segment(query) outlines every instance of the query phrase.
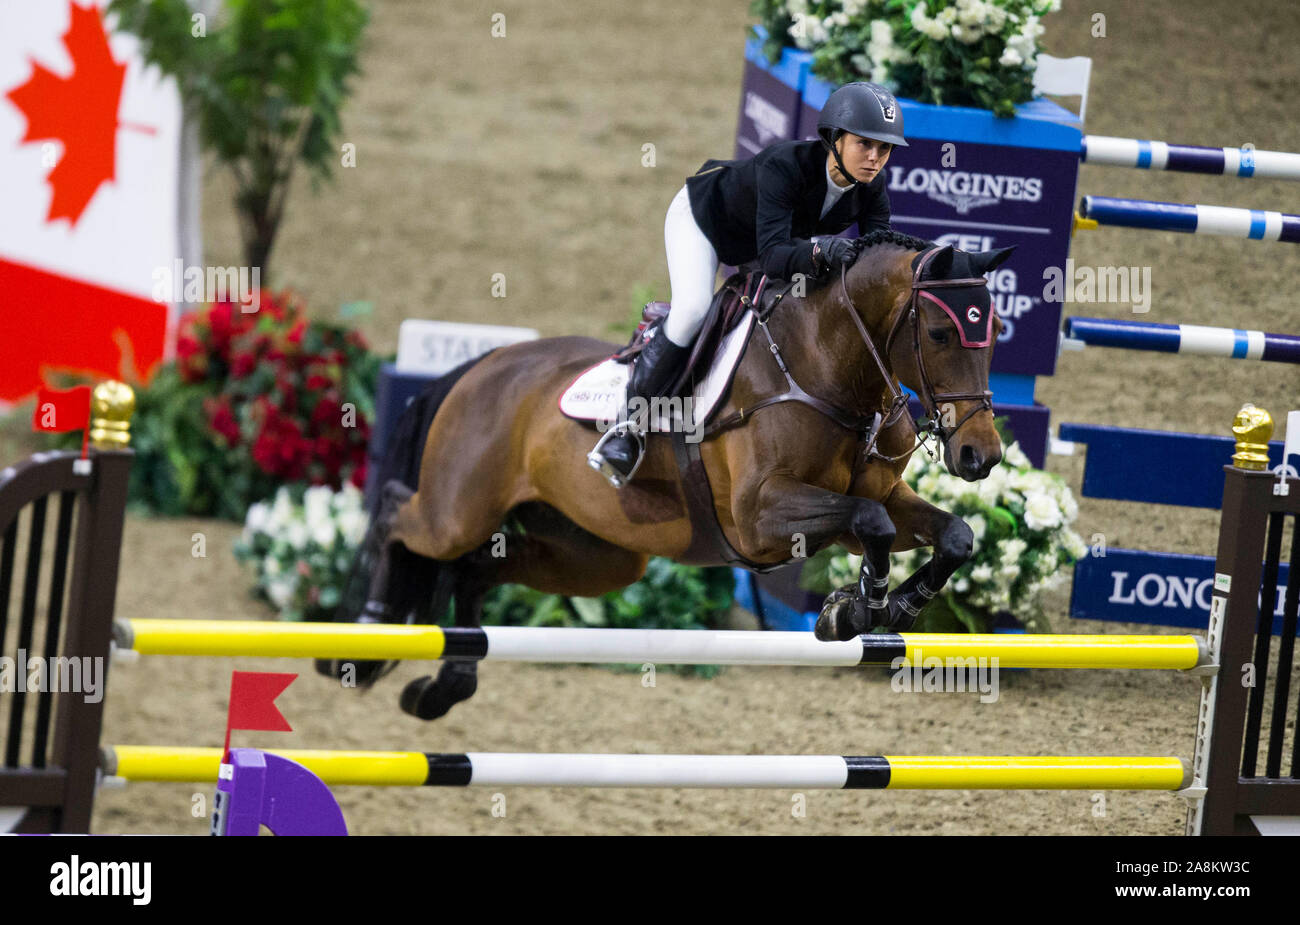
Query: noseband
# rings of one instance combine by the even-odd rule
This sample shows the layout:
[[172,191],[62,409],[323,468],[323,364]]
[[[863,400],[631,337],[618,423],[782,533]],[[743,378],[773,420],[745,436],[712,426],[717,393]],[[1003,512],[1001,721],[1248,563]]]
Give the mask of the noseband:
[[[921,343],[920,294],[931,289],[987,286],[987,281],[982,277],[922,281],[921,275],[931,260],[943,248],[937,247],[924,253],[915,268],[908,300],[896,317],[885,340],[884,355],[889,358],[894,341],[906,323],[912,326],[912,345],[921,385],[920,398],[929,417],[912,426],[919,442],[906,452],[892,457],[881,454],[876,448],[879,433],[903,415],[911,422],[911,415],[905,413],[908,398],[898,387],[886,363],[882,359],[870,335],[854,307],[847,290],[847,266],[841,266],[841,290],[844,304],[871,356],[878,367],[892,398],[882,426],[873,430],[866,451],[867,456],[893,462],[909,456],[925,443],[929,434],[933,433],[947,449],[950,440],[971,417],[984,410],[992,411],[992,393],[988,390],[977,392],[935,392],[925,365]],[[942,402],[973,401],[977,403],[950,429],[944,427],[938,409]]]

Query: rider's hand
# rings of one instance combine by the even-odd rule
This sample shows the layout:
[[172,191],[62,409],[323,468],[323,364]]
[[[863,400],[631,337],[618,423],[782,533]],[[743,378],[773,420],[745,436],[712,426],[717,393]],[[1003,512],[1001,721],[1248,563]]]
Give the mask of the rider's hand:
[[840,237],[821,237],[814,239],[814,262],[821,269],[837,270],[854,262],[859,252],[856,243],[848,239]]

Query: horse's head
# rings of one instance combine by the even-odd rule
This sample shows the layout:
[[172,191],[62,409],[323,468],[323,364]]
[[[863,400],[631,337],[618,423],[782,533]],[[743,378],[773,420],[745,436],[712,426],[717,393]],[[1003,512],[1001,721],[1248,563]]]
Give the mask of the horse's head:
[[929,246],[920,253],[903,254],[892,278],[893,303],[879,326],[884,334],[883,357],[896,378],[918,395],[930,419],[930,426],[941,442],[948,471],[968,481],[982,480],[1001,459],[1001,442],[994,426],[988,379],[993,347],[1003,326],[992,306],[984,275],[1005,261],[1014,248],[972,254],[949,247]]

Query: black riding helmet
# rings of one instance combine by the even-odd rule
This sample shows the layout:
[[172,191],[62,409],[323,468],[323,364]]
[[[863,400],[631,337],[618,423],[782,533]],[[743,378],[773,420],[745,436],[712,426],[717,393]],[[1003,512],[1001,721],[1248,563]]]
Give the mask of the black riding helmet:
[[854,82],[843,85],[832,93],[822,109],[818,124],[818,133],[825,147],[832,153],[841,172],[848,179],[857,183],[844,165],[834,143],[841,134],[847,133],[904,147],[908,145],[903,136],[903,118],[894,95],[882,86],[867,82]]

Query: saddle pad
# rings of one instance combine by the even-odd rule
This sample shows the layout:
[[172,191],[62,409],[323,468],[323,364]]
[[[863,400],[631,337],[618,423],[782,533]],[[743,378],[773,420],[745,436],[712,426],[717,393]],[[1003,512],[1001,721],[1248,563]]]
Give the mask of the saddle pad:
[[[630,366],[609,358],[582,372],[565,390],[559,400],[559,410],[568,417],[585,422],[611,422],[618,419],[623,409]],[[754,313],[748,309],[735,327],[726,334],[715,353],[706,376],[697,382],[693,394],[693,417],[697,425],[704,424],[719,406],[743,353],[755,320]],[[670,422],[659,421],[656,430],[666,433],[670,428]]]

